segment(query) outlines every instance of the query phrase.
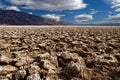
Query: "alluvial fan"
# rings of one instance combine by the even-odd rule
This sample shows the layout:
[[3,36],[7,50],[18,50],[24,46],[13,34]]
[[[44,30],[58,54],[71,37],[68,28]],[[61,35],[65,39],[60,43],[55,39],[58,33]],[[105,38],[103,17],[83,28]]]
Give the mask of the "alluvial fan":
[[20,26],[22,27],[8,26],[1,26],[0,29],[0,80],[119,80],[120,78],[120,27],[89,27],[77,27],[61,26],[63,27],[58,26],[54,27],[50,26],[36,27],[29,27]]

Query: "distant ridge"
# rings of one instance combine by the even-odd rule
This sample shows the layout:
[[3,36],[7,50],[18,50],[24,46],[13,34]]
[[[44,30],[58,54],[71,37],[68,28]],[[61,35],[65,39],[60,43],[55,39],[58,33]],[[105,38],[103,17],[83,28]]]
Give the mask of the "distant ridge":
[[115,23],[113,24],[76,24],[79,26],[120,26],[120,23]]
[[29,14],[25,13],[26,12],[21,12],[10,10],[0,10],[0,25],[67,25],[67,24],[63,22],[59,22],[55,20],[47,19],[46,19],[42,17]]

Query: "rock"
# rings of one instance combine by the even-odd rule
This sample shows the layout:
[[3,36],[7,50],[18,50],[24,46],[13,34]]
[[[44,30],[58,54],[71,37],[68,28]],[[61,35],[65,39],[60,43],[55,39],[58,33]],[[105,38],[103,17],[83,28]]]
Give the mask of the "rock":
[[37,56],[41,59],[49,59],[50,55],[48,52],[46,52],[48,53],[40,54]]
[[44,69],[40,70],[40,76],[42,80],[45,80],[46,78],[46,74],[47,76],[48,71]]
[[26,75],[26,71],[24,70],[20,70],[16,72],[13,76],[14,79],[17,80],[23,80],[24,79]]
[[118,44],[109,42],[108,45],[114,48],[116,48],[120,47],[120,45]]
[[51,70],[56,70],[56,67],[48,60],[44,60],[40,61],[43,62],[43,68],[47,69],[48,70],[53,69]]
[[60,52],[62,53],[57,53],[58,59],[58,63],[60,68],[61,67],[66,66],[72,59],[72,57],[70,53],[71,52]]
[[94,72],[94,73],[91,77],[92,80],[112,80],[110,79],[106,76],[106,77],[101,74]]
[[8,49],[6,48],[10,47],[11,44],[9,44],[1,43],[0,45],[0,49]]
[[90,80],[91,75],[90,77],[91,73],[92,72],[83,65],[77,62],[73,62],[73,61],[67,65],[64,69],[63,71],[63,75],[64,75],[68,78],[76,77],[87,80]]
[[40,43],[42,44],[38,44],[37,47],[41,48],[45,48],[46,44],[44,43]]
[[32,63],[34,60],[34,59],[27,55],[23,55],[19,56],[16,60],[17,61],[15,65],[19,67],[25,65]]
[[103,41],[98,37],[95,38],[95,39],[97,43],[101,43]]
[[105,58],[99,61],[102,63],[106,63],[107,65],[114,66],[116,67],[118,64],[118,62],[116,58],[112,55],[107,55],[107,54],[103,56]]
[[37,63],[32,63],[34,64],[31,64],[28,70],[29,72],[29,74],[33,74],[38,73],[40,72],[40,68]]
[[71,52],[65,52],[61,53],[61,56],[59,56],[66,60],[72,59],[72,57],[70,53]]
[[83,72],[81,72],[82,78],[82,80],[84,79],[87,80],[91,80],[91,78],[93,71],[92,69],[85,68]]
[[64,75],[69,77],[76,76],[78,75],[76,74],[79,74],[81,70],[80,69],[81,65],[78,63],[70,62],[72,63],[70,63],[64,68],[63,73]]
[[9,73],[11,74],[7,74],[6,77],[10,80],[12,80],[13,73]]
[[51,55],[49,60],[50,60],[53,65],[57,68],[58,68],[58,64],[57,55],[55,53],[51,52]]
[[0,74],[7,74],[17,71],[17,68],[13,66],[9,65],[4,65],[6,66],[0,66]]
[[55,47],[54,47],[56,52],[60,52],[65,51],[67,47],[66,43],[60,42],[56,44]]
[[93,68],[94,67],[96,62],[96,58],[87,58],[85,62],[86,62],[86,67],[91,68]]
[[51,69],[50,68],[46,76],[46,80],[59,80],[58,76],[57,75],[56,71],[55,71]]
[[67,52],[65,52],[58,54],[58,62],[60,67],[66,66],[68,64],[72,61],[76,62],[80,62],[78,63],[85,65],[84,59],[80,57],[78,57],[79,55],[75,53],[71,53],[66,51]]
[[28,79],[26,80],[41,80],[40,75],[36,73],[37,74],[32,74],[26,78]]
[[116,53],[115,56],[117,59],[119,63],[120,61],[120,53]]
[[0,80],[10,80],[6,77],[4,77],[0,76]]
[[0,55],[0,63],[1,65],[6,64],[8,64],[13,60],[11,59],[5,55]]
[[83,65],[84,67],[85,65],[85,60],[77,54],[75,53],[71,53],[72,59],[74,62],[78,62],[78,63]]
[[[40,54],[37,56],[42,60],[40,61],[44,64],[43,65],[49,64],[54,65],[57,69],[58,65],[57,57],[54,53],[50,53],[46,52],[48,53]],[[45,67],[45,66],[44,65],[44,67]]]

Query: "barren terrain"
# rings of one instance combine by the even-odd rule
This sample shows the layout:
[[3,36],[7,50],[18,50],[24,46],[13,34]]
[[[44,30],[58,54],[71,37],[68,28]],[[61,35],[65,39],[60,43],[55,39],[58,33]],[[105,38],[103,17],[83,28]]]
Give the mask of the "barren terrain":
[[12,26],[1,26],[0,29],[0,80],[120,80],[120,27],[80,27],[58,26],[54,27],[50,26],[34,27],[35,26],[27,27],[28,26],[23,27],[19,26],[20,27]]

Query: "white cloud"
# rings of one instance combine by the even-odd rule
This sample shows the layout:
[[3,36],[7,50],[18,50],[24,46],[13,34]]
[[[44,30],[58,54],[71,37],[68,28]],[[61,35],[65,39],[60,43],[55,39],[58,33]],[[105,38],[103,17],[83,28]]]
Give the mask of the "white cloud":
[[119,8],[120,6],[120,4],[115,4],[110,8]]
[[111,8],[117,9],[114,11],[119,12],[120,12],[120,0],[110,0],[110,4],[112,5]]
[[110,16],[107,18],[98,22],[95,23],[97,24],[114,24],[112,23],[116,24],[114,23],[120,23],[120,14],[116,14],[118,15]]
[[119,12],[120,12],[120,8],[119,8],[114,11]]
[[78,15],[74,17],[76,22],[78,23],[85,22],[86,22],[93,19],[92,15],[82,14],[83,15]]
[[30,14],[34,14],[31,12],[27,13]]
[[59,11],[64,10],[71,10],[82,9],[87,7],[87,4],[83,3],[83,0],[6,0],[9,2],[17,6],[21,6],[26,9],[42,10]]
[[96,11],[95,9],[91,9],[91,13],[89,14],[93,14],[92,15],[97,13],[102,11]]
[[4,9],[7,10],[11,10],[20,11],[20,9],[19,9],[15,6],[10,6]]
[[[106,18],[100,21],[94,23],[97,24],[113,24],[120,23],[120,14],[113,15],[109,15],[110,13],[111,14],[113,13],[111,11],[107,13],[109,13],[108,15],[108,18]],[[111,5],[111,8],[115,9],[115,12],[120,12],[120,0],[104,0],[105,2]]]
[[60,18],[65,15],[61,15],[51,14],[47,14],[45,15],[40,15],[45,18],[54,20],[59,21],[60,21]]
[[110,0],[112,5],[113,3],[115,5],[120,3],[120,0]]
[[120,0],[103,0],[104,2],[112,6],[110,7],[114,9],[115,9],[116,12],[120,12]]

